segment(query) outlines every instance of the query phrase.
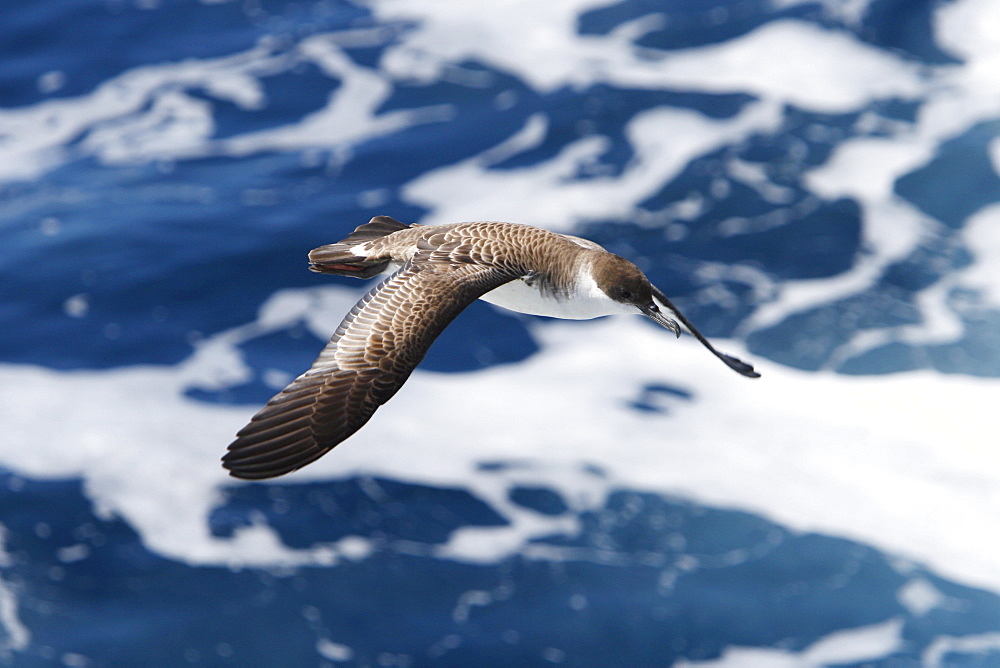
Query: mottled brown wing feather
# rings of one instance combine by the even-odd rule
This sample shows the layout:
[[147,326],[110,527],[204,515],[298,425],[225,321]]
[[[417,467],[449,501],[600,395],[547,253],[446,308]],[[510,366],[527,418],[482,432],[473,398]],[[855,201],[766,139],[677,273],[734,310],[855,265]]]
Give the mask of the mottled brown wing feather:
[[378,408],[394,395],[424,356],[434,339],[463,309],[485,293],[517,277],[516,271],[499,267],[445,262],[445,250],[425,248],[418,260],[406,264],[355,304],[311,368],[269,401],[238,434],[222,461],[232,476],[244,479],[263,479],[283,475],[311,463],[361,428]]

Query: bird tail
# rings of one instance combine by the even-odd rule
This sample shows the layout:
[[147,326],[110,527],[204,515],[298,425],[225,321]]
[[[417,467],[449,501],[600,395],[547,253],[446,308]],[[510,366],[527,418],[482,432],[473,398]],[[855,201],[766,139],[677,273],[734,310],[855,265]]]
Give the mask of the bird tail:
[[310,269],[315,272],[356,277],[366,279],[383,272],[389,263],[389,258],[361,256],[354,253],[353,249],[360,244],[378,239],[411,226],[387,216],[376,216],[369,222],[358,227],[347,237],[339,242],[319,247],[309,253]]

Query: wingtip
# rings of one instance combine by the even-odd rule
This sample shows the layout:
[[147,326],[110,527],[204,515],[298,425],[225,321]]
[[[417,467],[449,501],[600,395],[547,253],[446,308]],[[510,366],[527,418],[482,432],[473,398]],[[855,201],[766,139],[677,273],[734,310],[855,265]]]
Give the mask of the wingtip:
[[221,463],[231,477],[242,480],[263,480],[279,477],[298,469],[319,457],[310,453],[294,453],[288,456],[283,456],[280,452],[268,452],[256,455],[250,454],[242,449],[231,448],[222,458]]
[[278,467],[266,466],[261,467],[247,466],[240,463],[229,461],[224,457],[222,463],[222,467],[227,471],[229,476],[238,480],[255,481],[270,479],[284,475],[300,468],[300,466],[282,466]]
[[754,369],[753,365],[745,362],[733,356],[722,353],[721,357],[723,360],[730,368],[744,376],[750,378],[758,378],[762,375]]
[[226,452],[221,459],[221,465],[234,478],[244,480],[261,480],[279,477],[300,469],[317,460],[332,449],[333,445],[320,445],[311,430],[298,429],[285,434],[275,436],[271,430],[260,432],[254,429],[266,421],[255,419],[241,431],[236,440],[229,445]]
[[225,469],[230,477],[242,480],[253,480],[262,479],[262,477],[274,477],[269,475],[268,476],[254,475],[243,470],[238,461],[238,453],[234,450],[231,444],[229,448],[220,461],[222,468]]

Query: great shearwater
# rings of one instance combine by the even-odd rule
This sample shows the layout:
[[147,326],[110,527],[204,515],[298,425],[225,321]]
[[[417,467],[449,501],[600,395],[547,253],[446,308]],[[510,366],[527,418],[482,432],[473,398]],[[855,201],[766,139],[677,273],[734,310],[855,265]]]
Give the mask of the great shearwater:
[[316,248],[309,253],[310,270],[322,273],[368,278],[389,270],[394,270],[351,309],[312,366],[269,401],[238,434],[222,461],[234,478],[264,479],[283,475],[311,463],[361,428],[378,408],[397,392],[423,357],[434,340],[461,311],[478,298],[521,313],[571,319],[587,319],[614,314],[642,314],[680,336],[680,323],[725,364],[746,377],[758,377],[752,366],[732,356],[720,353],[634,264],[591,241],[522,224],[499,222],[471,222],[434,226],[408,225],[386,216],[376,216],[340,242]]

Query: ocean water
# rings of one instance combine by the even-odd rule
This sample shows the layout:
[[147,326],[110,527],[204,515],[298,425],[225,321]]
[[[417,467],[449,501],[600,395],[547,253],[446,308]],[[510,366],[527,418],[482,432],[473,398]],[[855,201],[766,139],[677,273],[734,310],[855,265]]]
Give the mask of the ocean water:
[[[1000,443],[995,427],[1000,386],[1000,6],[991,0],[705,0],[645,1],[256,0],[6,0],[0,22],[0,661],[15,666],[678,666],[687,667],[1000,666]],[[754,362],[764,377],[751,381],[730,372],[689,337],[678,339],[638,317],[569,322],[517,315],[478,301],[449,326],[401,392],[360,432],[307,469],[263,484],[228,479],[218,461],[234,434],[267,399],[309,364],[366,285],[309,273],[305,254],[379,214],[427,224],[486,219],[523,222],[588,237],[635,261],[719,347]]]

